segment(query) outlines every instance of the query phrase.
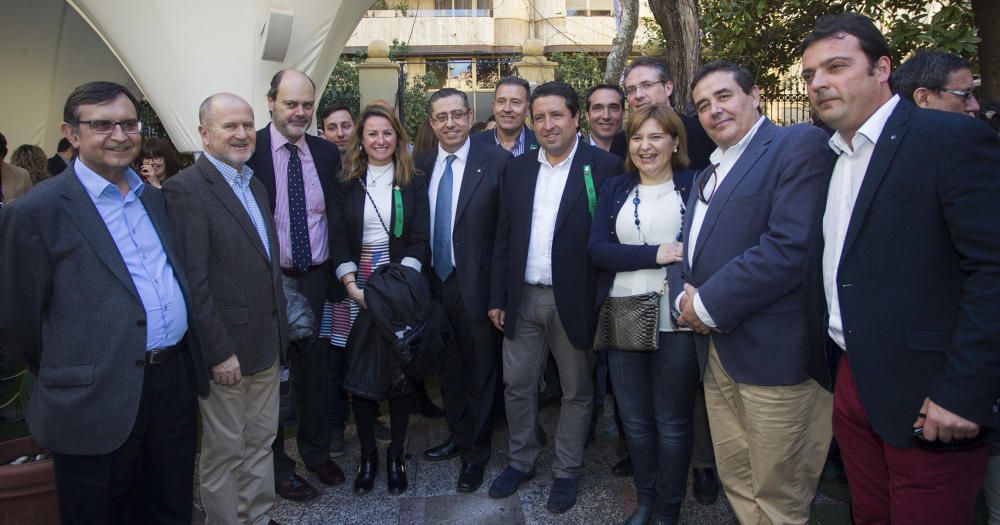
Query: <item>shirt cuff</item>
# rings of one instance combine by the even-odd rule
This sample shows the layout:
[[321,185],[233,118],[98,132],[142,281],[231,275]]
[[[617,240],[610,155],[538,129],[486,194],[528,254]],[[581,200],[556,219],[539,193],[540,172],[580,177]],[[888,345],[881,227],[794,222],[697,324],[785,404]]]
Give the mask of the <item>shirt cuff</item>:
[[400,264],[407,266],[417,271],[418,273],[422,272],[422,263],[418,259],[411,257],[404,257],[400,262]]
[[703,323],[712,328],[716,328],[717,325],[705,307],[700,297],[700,293],[696,293],[694,297],[694,302],[693,306],[696,314]]
[[336,268],[335,273],[338,280],[342,279],[344,275],[351,273],[356,273],[358,269],[357,265],[351,261],[343,263]]
[[681,312],[681,300],[685,294],[685,292],[682,292],[676,296],[675,302],[673,306],[674,307],[674,311],[679,315],[677,315],[678,317]]

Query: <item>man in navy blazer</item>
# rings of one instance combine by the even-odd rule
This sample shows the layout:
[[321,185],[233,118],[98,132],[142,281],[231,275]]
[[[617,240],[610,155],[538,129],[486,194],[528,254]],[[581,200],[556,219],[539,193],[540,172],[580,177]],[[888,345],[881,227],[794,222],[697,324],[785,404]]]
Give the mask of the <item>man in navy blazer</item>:
[[596,190],[605,178],[624,172],[621,159],[578,140],[579,102],[575,91],[563,82],[549,82],[539,86],[531,96],[531,113],[543,147],[537,153],[523,155],[508,162],[502,178],[499,218],[491,272],[490,319],[504,333],[503,364],[510,457],[508,468],[494,480],[488,495],[499,499],[513,494],[520,483],[534,476],[534,465],[541,448],[538,433],[538,382],[549,348],[557,361],[563,393],[560,420],[555,438],[554,481],[547,504],[549,512],[563,513],[575,504],[579,478],[583,470],[583,456],[593,399],[592,375],[594,359],[591,349],[594,333],[597,272],[590,262],[587,246],[593,211],[596,205]]
[[728,62],[712,62],[699,69],[692,82],[693,99],[703,128],[718,146],[711,156],[712,166],[696,176],[684,223],[685,263],[671,285],[681,322],[695,328],[699,359],[704,375],[704,389],[719,476],[737,518],[743,523],[806,523],[830,442],[831,394],[824,388],[829,382],[823,351],[811,352],[806,343],[803,277],[807,244],[833,161],[824,132],[810,125],[778,127],[759,114],[759,92],[747,70]]
[[997,401],[1000,396],[1000,219],[995,207],[1000,200],[1000,140],[977,120],[943,111],[921,109],[891,92],[891,49],[870,19],[854,13],[821,18],[802,44],[803,70],[811,102],[819,117],[836,132],[828,144],[838,155],[821,217],[822,233],[814,232],[810,270],[812,347],[829,347],[839,355],[832,423],[848,476],[854,523],[971,523],[990,448],[983,434],[998,427]]
[[535,134],[525,123],[525,119],[529,111],[530,86],[526,80],[513,76],[509,76],[500,80],[495,88],[492,109],[496,124],[496,128],[471,135],[471,140],[478,145],[497,145],[517,156],[523,153],[538,150],[538,144]]
[[430,460],[443,460],[461,453],[462,463],[457,485],[458,492],[473,492],[481,485],[484,468],[490,457],[494,407],[499,382],[500,336],[487,318],[490,284],[490,270],[499,209],[500,175],[511,154],[496,145],[473,144],[469,138],[471,108],[464,92],[451,88],[444,88],[432,94],[428,102],[431,125],[438,140],[438,146],[416,158],[416,166],[427,175],[431,209],[431,264],[428,272],[432,291],[444,307],[451,323],[454,335],[443,357],[442,370],[442,394],[451,437],[443,443],[426,451],[424,457]]
[[[257,132],[255,150],[247,165],[264,185],[275,221],[279,245],[278,259],[283,273],[295,280],[299,291],[308,299],[317,319],[321,319],[325,301],[330,293],[333,271],[330,261],[330,234],[329,219],[333,205],[333,187],[340,169],[340,155],[333,143],[306,133],[314,115],[315,87],[308,75],[293,69],[284,69],[273,76],[268,94],[268,104],[272,122]],[[310,347],[295,349],[287,355],[295,391],[299,422],[297,438],[298,450],[308,470],[315,473],[322,483],[333,486],[343,482],[344,476],[338,465],[328,457],[331,432],[328,413],[328,340],[317,338]],[[283,428],[279,427],[273,447],[276,488],[278,496],[295,501],[309,500],[318,496],[316,490],[295,472],[295,462],[284,451]]]

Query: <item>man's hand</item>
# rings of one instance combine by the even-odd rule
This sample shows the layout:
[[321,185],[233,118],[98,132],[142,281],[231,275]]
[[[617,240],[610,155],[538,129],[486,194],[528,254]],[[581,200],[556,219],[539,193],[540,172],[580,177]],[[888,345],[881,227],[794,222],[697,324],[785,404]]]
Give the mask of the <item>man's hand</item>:
[[488,316],[490,320],[496,329],[502,332],[503,330],[505,319],[505,310],[497,308],[488,310]]
[[681,299],[681,310],[678,322],[683,325],[691,327],[696,332],[703,335],[708,335],[712,329],[701,321],[694,309],[694,298],[698,290],[689,284],[685,284],[685,292]]
[[223,362],[213,367],[212,372],[213,379],[217,384],[227,386],[237,384],[241,379],[241,371],[239,362],[237,356],[233,354]]
[[946,443],[954,439],[972,439],[981,431],[979,425],[947,410],[933,402],[929,398],[925,398],[919,414],[913,425],[913,427],[923,427],[923,438],[929,441],[939,440]]

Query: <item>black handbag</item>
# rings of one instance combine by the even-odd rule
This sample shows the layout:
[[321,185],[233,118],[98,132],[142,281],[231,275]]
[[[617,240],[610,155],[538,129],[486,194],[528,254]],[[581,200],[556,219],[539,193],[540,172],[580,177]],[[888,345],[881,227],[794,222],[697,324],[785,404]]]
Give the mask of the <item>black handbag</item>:
[[655,351],[658,347],[660,301],[667,288],[667,280],[665,277],[660,292],[649,292],[641,294],[619,297],[607,297],[601,305],[593,348],[597,350]]

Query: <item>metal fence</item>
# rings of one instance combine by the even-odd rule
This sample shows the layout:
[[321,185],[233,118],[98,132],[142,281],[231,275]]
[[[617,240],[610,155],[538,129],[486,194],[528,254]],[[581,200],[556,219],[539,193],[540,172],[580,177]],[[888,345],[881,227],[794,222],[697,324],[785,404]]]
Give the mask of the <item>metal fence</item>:
[[771,120],[780,125],[787,125],[805,122],[812,123],[812,117],[805,83],[799,76],[789,76],[783,79],[780,89],[773,93],[762,93],[761,100],[761,111]]

